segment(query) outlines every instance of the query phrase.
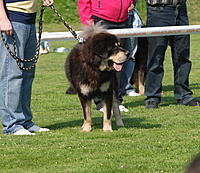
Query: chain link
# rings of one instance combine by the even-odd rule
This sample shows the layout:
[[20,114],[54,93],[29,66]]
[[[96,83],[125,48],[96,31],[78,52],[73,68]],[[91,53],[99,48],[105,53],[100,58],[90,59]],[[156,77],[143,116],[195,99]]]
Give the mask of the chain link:
[[[6,48],[12,57],[16,60],[17,64],[18,65],[20,69],[25,70],[29,70],[33,68],[36,64],[38,60],[39,56],[40,45],[42,32],[42,26],[43,28],[42,22],[42,18],[45,7],[45,6],[42,5],[40,12],[39,21],[38,36],[38,40],[36,46],[36,52],[33,58],[32,58],[28,60],[22,59],[17,56],[16,49],[16,41],[14,35],[15,34],[12,34],[12,38],[13,44],[14,53],[11,51],[7,43],[2,31],[1,32],[2,41],[4,42]],[[85,42],[84,41],[82,37],[81,39],[80,36],[76,34],[76,33],[72,28],[63,18],[57,11],[52,4],[51,8],[58,16],[62,21],[64,24],[76,39],[81,43]],[[24,67],[19,63],[21,62],[23,63],[32,62],[32,64],[28,67]]]
[[80,38],[80,36],[76,34],[76,33],[72,28],[64,19],[58,12],[53,5],[49,7],[53,8],[52,9],[62,21],[64,24],[72,34],[79,42],[79,43],[83,43],[84,41],[84,39],[82,38]]

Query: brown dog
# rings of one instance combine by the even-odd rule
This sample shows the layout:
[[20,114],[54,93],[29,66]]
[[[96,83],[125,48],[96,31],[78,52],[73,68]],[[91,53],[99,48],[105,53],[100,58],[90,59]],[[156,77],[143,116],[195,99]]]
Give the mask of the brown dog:
[[85,41],[84,44],[78,43],[72,50],[68,56],[66,60],[65,67],[67,77],[71,84],[71,88],[78,94],[80,101],[82,105],[84,116],[84,122],[82,127],[83,131],[87,132],[91,131],[92,120],[91,119],[91,107],[92,99],[98,96],[101,98],[103,105],[104,112],[103,129],[105,131],[112,131],[111,120],[112,117],[111,112],[112,107],[115,117],[117,126],[124,126],[123,122],[120,116],[119,106],[116,98],[117,88],[117,82],[114,70],[120,71],[123,63],[127,60],[127,56],[128,52],[121,47],[120,46],[119,39],[115,35],[105,32],[107,31],[97,24],[96,26],[89,25],[82,33],[81,36]]
[[146,74],[147,65],[148,47],[148,42],[146,37],[139,37],[138,40],[138,47],[137,51],[135,55],[135,66],[132,78],[131,77],[131,82],[132,86],[134,83],[138,91],[141,95],[144,95],[144,86]]

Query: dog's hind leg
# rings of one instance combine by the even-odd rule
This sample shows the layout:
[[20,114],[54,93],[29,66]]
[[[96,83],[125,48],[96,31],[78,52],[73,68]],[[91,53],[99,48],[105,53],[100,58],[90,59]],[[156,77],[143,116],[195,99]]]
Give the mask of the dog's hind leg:
[[145,69],[142,69],[138,71],[138,84],[137,82],[138,88],[138,92],[142,95],[144,95],[144,92],[145,88],[144,90],[145,76]]
[[120,114],[119,105],[115,95],[114,93],[113,100],[113,106],[112,104],[113,111],[115,118],[117,127],[118,126],[124,126],[124,124],[121,118]]
[[84,122],[82,127],[82,131],[85,132],[90,132],[92,129],[91,124],[92,126],[91,113],[91,100],[86,101],[82,99],[80,99],[82,105],[84,116]]

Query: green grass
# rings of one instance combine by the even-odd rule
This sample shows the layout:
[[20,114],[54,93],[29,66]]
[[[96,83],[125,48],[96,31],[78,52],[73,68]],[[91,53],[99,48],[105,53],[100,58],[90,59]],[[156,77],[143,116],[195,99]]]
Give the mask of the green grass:
[[[119,172],[128,173],[183,173],[188,162],[199,152],[200,144],[200,130],[199,126],[200,116],[200,109],[196,107],[177,106],[173,93],[173,72],[169,50],[167,51],[165,63],[165,74],[163,82],[163,95],[159,110],[147,110],[144,105],[145,96],[137,97],[124,96],[124,104],[130,111],[122,114],[125,127],[118,128],[113,118],[113,127],[114,131],[110,133],[104,133],[102,130],[102,113],[95,110],[95,106],[93,103],[93,131],[88,133],[81,132],[81,126],[83,122],[83,115],[81,106],[79,101],[77,95],[66,95],[65,92],[69,85],[65,76],[64,67],[65,60],[68,53],[54,53],[53,48],[63,46],[71,49],[76,41],[69,42],[51,42],[51,52],[45,55],[41,55],[38,61],[35,79],[33,87],[32,104],[32,110],[34,114],[34,121],[38,126],[50,128],[51,132],[40,133],[35,136],[24,136],[0,135],[0,151],[1,155],[0,168],[0,173],[42,173],[72,172],[79,173],[115,173]],[[192,35],[191,44],[191,58],[193,65],[190,77],[190,85],[195,97],[200,100],[199,66],[200,66],[199,58],[200,54],[199,49],[199,43],[200,35]]]

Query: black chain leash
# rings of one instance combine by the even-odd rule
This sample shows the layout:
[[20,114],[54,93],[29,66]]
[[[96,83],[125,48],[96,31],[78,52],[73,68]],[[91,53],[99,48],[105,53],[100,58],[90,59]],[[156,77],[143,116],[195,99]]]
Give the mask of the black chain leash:
[[78,43],[84,43],[84,39],[82,38],[78,35],[76,33],[72,28],[63,18],[57,11],[53,5],[49,7],[53,8],[52,9],[62,21],[64,24],[75,38],[80,42]]
[[[17,64],[18,65],[20,69],[25,70],[29,70],[33,68],[36,64],[38,60],[39,56],[40,45],[42,32],[42,18],[45,7],[46,6],[42,6],[40,12],[39,22],[38,39],[36,46],[36,52],[33,58],[32,58],[28,60],[22,59],[17,56],[16,51],[16,41],[13,33],[12,36],[12,37],[14,53],[11,51],[8,45],[4,36],[3,37],[3,33],[1,30],[1,36],[6,48],[12,57],[16,60]],[[64,24],[76,39],[81,43],[85,42],[84,41],[80,36],[76,34],[76,33],[72,28],[63,18],[57,11],[54,7],[53,5],[49,7],[53,8],[52,9],[58,16],[61,19]],[[29,62],[33,62],[32,63],[29,67],[24,67],[19,63],[21,62],[25,63]]]

